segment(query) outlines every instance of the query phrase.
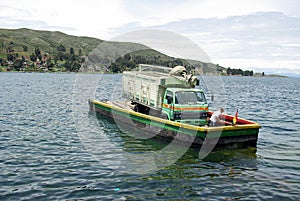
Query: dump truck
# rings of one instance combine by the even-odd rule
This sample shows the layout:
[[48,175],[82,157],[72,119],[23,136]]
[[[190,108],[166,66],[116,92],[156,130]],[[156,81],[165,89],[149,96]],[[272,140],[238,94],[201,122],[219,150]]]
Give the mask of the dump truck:
[[132,107],[134,111],[178,122],[201,126],[207,125],[208,106],[204,91],[196,87],[199,83],[197,77],[187,72],[184,66],[177,66],[173,68],[152,65],[140,64],[138,71],[124,71],[123,74],[122,81],[123,91],[122,96],[131,101]]

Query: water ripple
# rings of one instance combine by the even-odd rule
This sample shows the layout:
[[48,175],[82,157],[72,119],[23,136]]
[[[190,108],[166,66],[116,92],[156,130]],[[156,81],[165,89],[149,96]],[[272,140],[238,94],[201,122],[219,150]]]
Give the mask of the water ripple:
[[[300,83],[299,79],[289,78],[222,77],[228,91],[226,95],[227,104],[226,112],[232,114],[239,108],[239,116],[245,118],[259,122],[263,126],[260,131],[257,148],[235,148],[218,149],[202,160],[198,159],[198,149],[192,148],[174,164],[154,173],[139,175],[119,172],[114,169],[116,165],[126,163],[126,159],[122,158],[124,153],[144,153],[161,149],[168,143],[153,139],[146,140],[136,139],[121,132],[117,126],[110,121],[103,119],[96,120],[97,125],[92,124],[93,116],[88,116],[88,106],[82,109],[81,115],[85,116],[86,121],[81,122],[87,136],[94,136],[90,140],[99,144],[98,153],[89,152],[79,138],[72,115],[72,91],[75,79],[74,74],[0,73],[1,95],[0,114],[0,162],[1,168],[0,179],[0,200],[137,200],[295,200],[299,200],[300,178],[299,172],[300,162],[300,142],[299,138],[300,122],[300,114],[298,110],[300,101],[299,93]],[[96,97],[100,99],[110,99],[109,93],[114,89],[116,80],[120,80],[120,75],[104,75],[99,78],[100,82]],[[100,75],[86,75],[87,79],[96,78]],[[96,133],[91,129],[92,125],[96,127]]]

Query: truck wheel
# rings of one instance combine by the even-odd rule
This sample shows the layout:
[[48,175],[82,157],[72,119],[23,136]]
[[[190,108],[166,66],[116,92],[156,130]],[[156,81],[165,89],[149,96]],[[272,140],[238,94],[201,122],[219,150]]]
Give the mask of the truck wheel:
[[142,106],[138,104],[137,103],[134,107],[134,111],[141,113],[143,113],[142,110]]
[[136,104],[135,106],[134,104],[133,111],[138,112],[138,105]]

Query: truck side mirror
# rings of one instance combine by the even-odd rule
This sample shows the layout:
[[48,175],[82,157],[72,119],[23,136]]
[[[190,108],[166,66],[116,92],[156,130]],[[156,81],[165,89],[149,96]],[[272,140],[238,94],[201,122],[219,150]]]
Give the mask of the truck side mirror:
[[211,101],[214,102],[214,95],[211,96]]

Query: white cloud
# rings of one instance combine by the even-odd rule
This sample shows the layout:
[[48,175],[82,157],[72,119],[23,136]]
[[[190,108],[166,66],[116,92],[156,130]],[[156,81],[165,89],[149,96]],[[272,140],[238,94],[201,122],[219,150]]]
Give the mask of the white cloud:
[[296,17],[290,17],[278,12],[258,12],[260,13],[222,18],[198,19],[188,19],[169,23],[155,28],[163,28],[183,34],[187,36],[198,44],[210,57],[214,63],[218,63],[222,66],[236,68],[251,69],[255,67],[263,68],[300,69],[300,61],[298,56],[300,52],[300,46],[298,45],[300,41],[299,35],[300,31],[300,20]]
[[3,17],[13,17],[19,19],[25,18],[30,16],[30,12],[26,10],[14,7],[7,6],[3,5],[5,6],[0,6],[0,16]]
[[[97,0],[78,1],[66,0],[53,0],[50,2],[46,3],[36,0],[19,1],[11,0],[4,3],[0,2],[1,10],[0,17],[10,18],[11,20],[20,21],[38,21],[42,22],[50,27],[68,27],[72,30],[77,30],[69,33],[71,34],[92,36],[101,38],[109,38],[108,33],[109,29],[118,27],[128,22],[133,17],[123,7],[122,1],[118,0],[109,1]],[[26,24],[24,24],[25,28]]]
[[[173,21],[185,19],[196,18],[210,18],[215,17],[222,18],[230,16],[239,15],[245,15],[253,12],[262,11],[276,11],[278,10],[275,5],[269,4],[273,1],[259,0],[242,0],[242,4],[240,0],[205,0],[169,1],[154,1],[155,3],[152,1],[131,1],[127,1],[128,4],[127,7],[133,14],[137,16],[136,22],[139,22],[142,27],[155,26],[164,24]],[[133,6],[133,8],[129,8],[129,6]]]
[[[161,25],[165,24],[169,22],[183,19],[198,18],[210,18],[214,17],[221,18],[237,15],[246,15],[250,13],[261,11],[276,11],[280,10],[286,13],[290,13],[295,14],[295,8],[287,5],[298,5],[299,3],[289,0],[283,2],[279,0],[242,0],[242,4],[240,0],[188,0],[184,1],[176,0],[170,1],[148,0],[88,0],[84,1],[60,0],[53,0],[50,2],[46,2],[35,0],[12,0],[8,1],[0,0],[0,17],[8,18],[16,20],[29,21],[41,21],[50,26],[61,27],[68,27],[76,31],[71,34],[93,36],[106,39],[114,37],[110,35],[113,29],[131,23],[138,23],[140,27],[145,27]],[[118,34],[116,31],[114,36]],[[242,28],[237,26],[237,29]]]

